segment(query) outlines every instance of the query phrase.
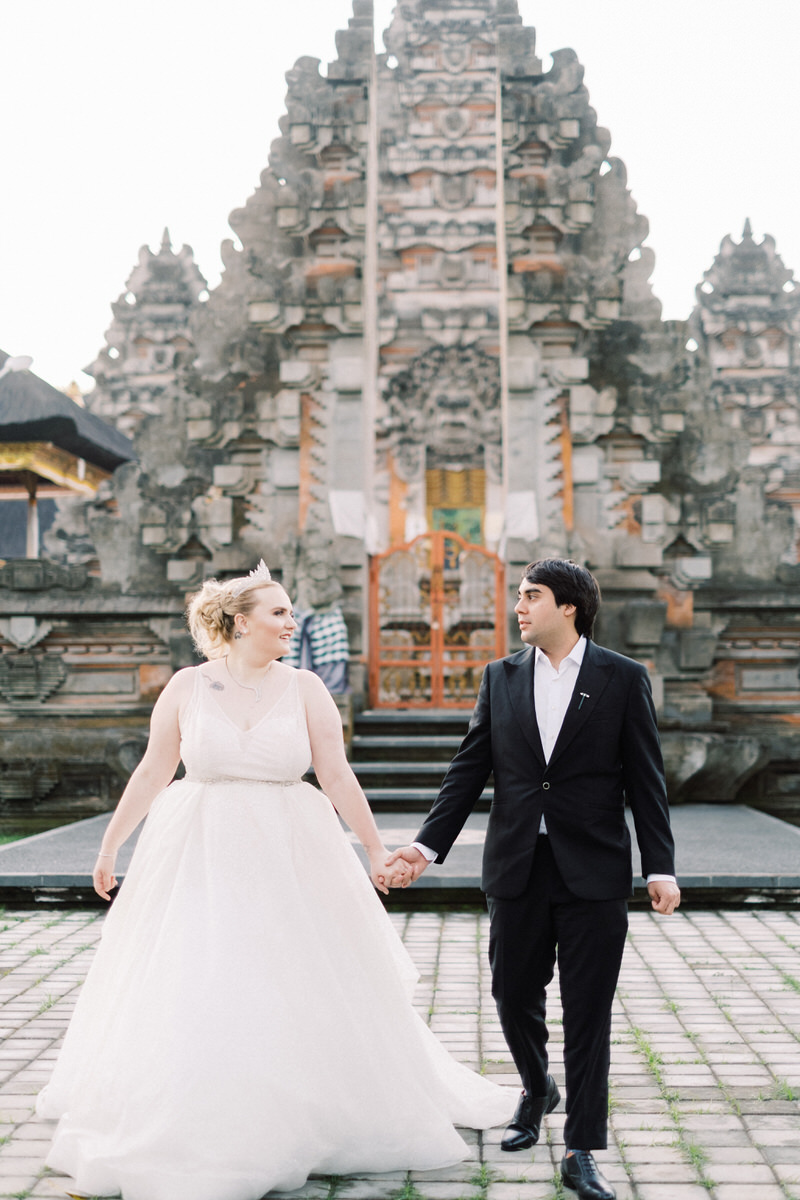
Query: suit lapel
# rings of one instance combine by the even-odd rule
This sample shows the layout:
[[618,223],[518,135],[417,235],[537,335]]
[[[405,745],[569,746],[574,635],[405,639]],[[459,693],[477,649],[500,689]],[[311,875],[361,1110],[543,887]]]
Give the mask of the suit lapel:
[[589,641],[587,645],[571,699],[548,765],[552,766],[560,755],[579,733],[600,699],[614,672],[613,666],[609,663],[598,662],[599,653],[593,642]]
[[503,660],[504,672],[509,694],[511,710],[527,742],[541,764],[544,765],[544,755],[535,710],[533,680],[535,659],[533,649],[513,658]]

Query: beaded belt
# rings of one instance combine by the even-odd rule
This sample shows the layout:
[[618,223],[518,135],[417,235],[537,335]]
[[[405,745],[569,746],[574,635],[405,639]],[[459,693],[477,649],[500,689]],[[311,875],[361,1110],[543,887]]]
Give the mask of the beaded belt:
[[238,777],[214,777],[204,778],[186,775],[181,782],[206,784],[221,783],[253,784],[286,787],[295,786],[303,781],[301,780],[275,780],[257,779]]

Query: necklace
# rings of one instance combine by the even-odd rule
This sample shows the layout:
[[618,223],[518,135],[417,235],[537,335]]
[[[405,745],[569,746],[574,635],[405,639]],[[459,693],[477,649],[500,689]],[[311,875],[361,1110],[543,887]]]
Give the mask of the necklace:
[[261,689],[266,678],[273,664],[274,660],[270,661],[262,677],[257,685],[249,685],[238,681],[231,671],[228,662],[228,657],[225,655],[225,663],[227,672],[234,683],[241,688],[255,692],[255,704],[259,703],[261,699]]

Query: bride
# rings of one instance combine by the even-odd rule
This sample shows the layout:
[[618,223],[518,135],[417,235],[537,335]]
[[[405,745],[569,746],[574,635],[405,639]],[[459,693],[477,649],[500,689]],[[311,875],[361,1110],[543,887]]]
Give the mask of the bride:
[[[289,599],[262,563],[248,576],[223,582],[208,580],[188,606],[189,627],[206,663],[177,672],[154,706],[147,752],[134,772],[105,833],[93,875],[95,890],[109,900],[118,848],[148,815],[123,885],[111,909],[51,1080],[38,1099],[39,1115],[60,1119],[46,1163],[72,1177],[78,1192],[137,1200],[257,1200],[271,1189],[298,1189],[311,1172],[330,1174],[436,1168],[459,1161],[470,1153],[453,1125],[483,1128],[507,1121],[517,1098],[452,1060],[409,1003],[417,974],[336,818],[338,811],[367,851],[372,881],[381,892],[402,881],[404,864],[386,867],[388,853],[345,755],[337,707],[316,675],[281,664],[295,627]],[[312,762],[322,791],[301,780]],[[181,759],[186,778],[170,782]]]

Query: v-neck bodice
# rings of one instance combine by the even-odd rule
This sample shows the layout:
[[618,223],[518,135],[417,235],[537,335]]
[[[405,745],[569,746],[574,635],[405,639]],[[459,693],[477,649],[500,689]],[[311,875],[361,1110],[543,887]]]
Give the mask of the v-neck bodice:
[[288,698],[290,690],[297,687],[294,673],[289,682],[273,705],[255,721],[253,725],[246,728],[241,727],[225,710],[222,704],[210,695],[215,685],[207,678],[201,678],[199,686],[205,689],[221,716],[228,722],[240,733],[244,734],[254,732],[263,722],[267,720],[275,713],[280,714],[284,700]]
[[205,782],[238,780],[290,782],[299,780],[311,765],[311,751],[304,710],[300,696],[297,675],[294,671],[285,691],[274,706],[249,729],[242,729],[225,712],[211,694],[200,668],[195,668],[194,685],[191,697],[181,718],[181,754],[188,776]]

